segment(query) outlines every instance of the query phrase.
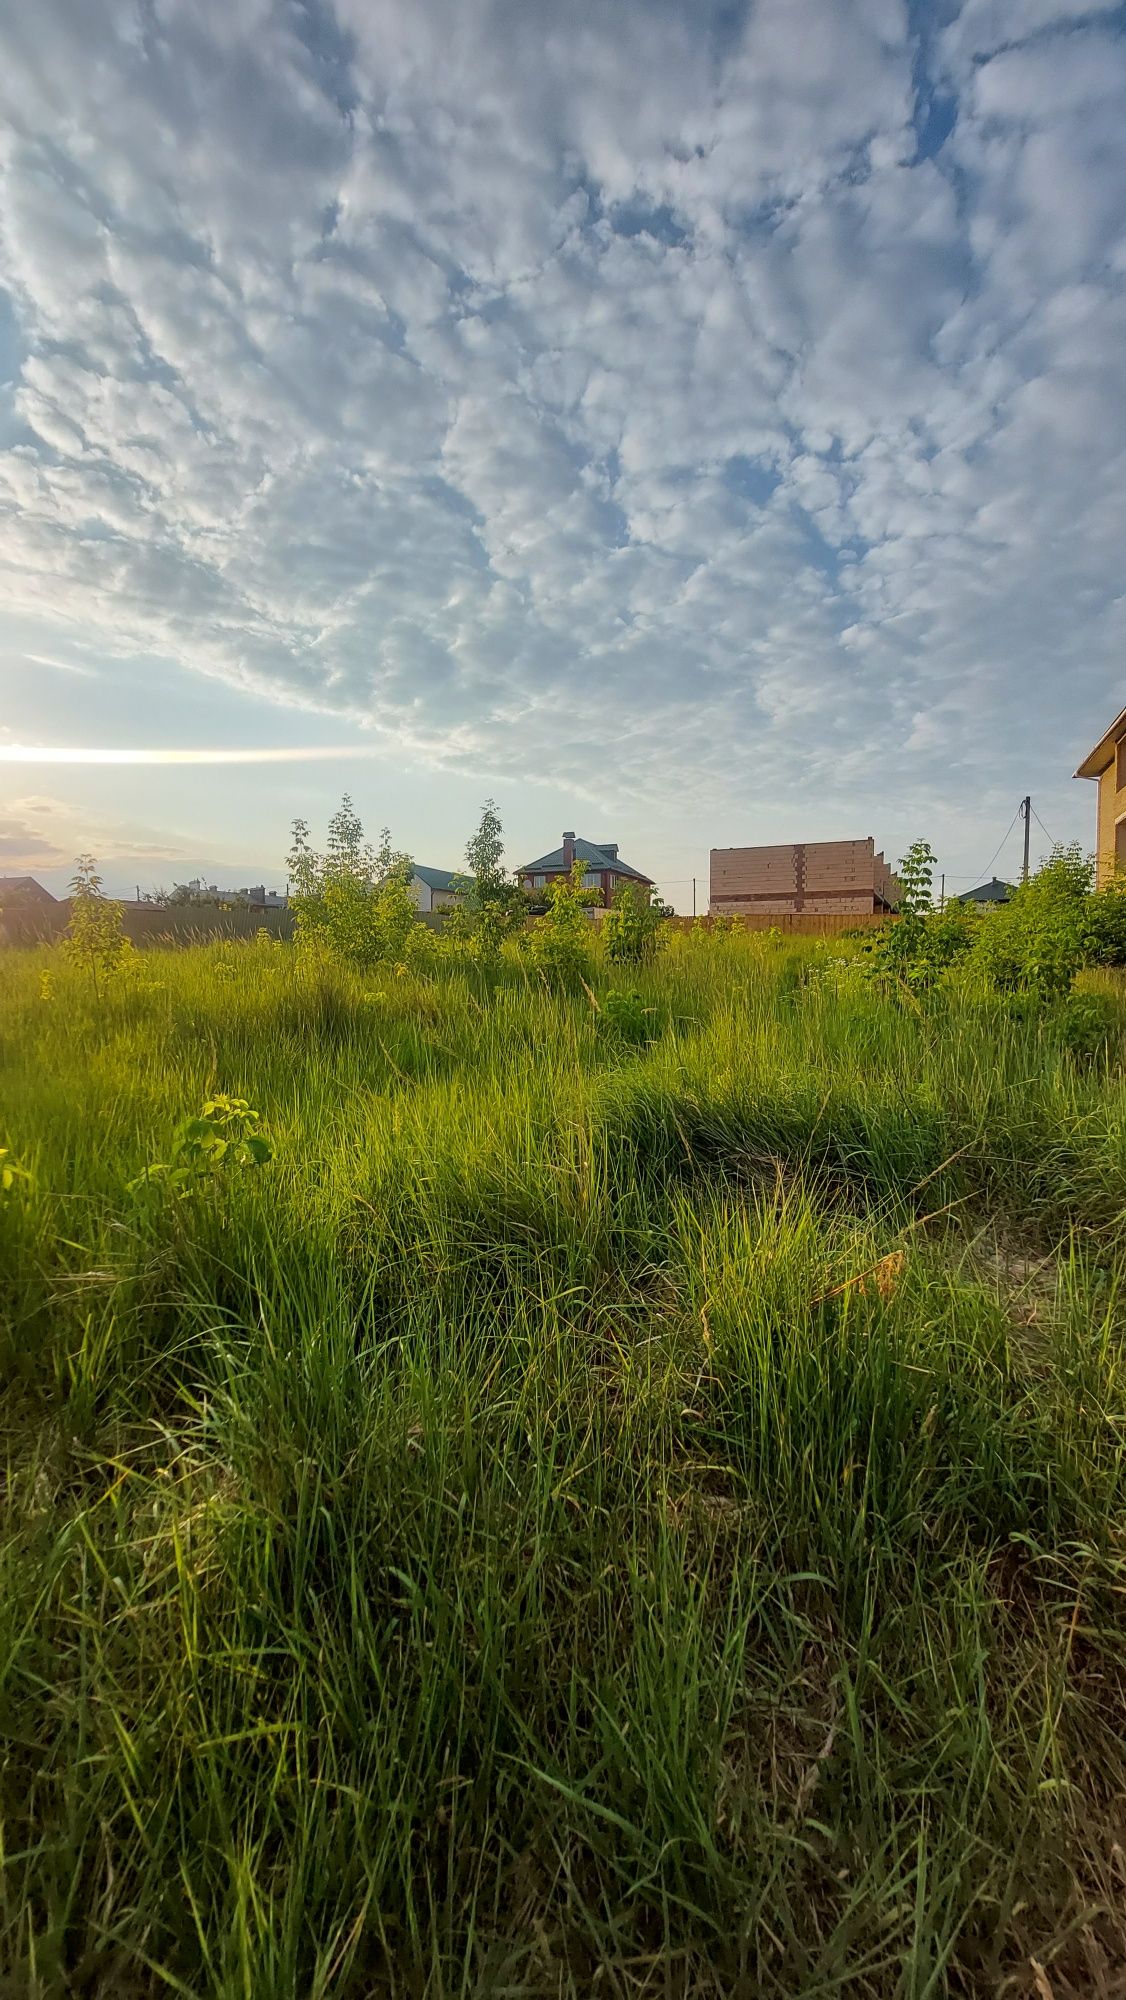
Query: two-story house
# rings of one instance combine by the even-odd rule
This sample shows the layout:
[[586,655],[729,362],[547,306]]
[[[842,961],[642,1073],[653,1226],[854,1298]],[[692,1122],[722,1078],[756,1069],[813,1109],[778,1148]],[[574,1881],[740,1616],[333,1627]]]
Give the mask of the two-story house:
[[564,831],[561,847],[515,870],[521,887],[535,899],[558,877],[569,875],[576,859],[584,863],[583,887],[598,891],[600,905],[608,909],[613,903],[616,891],[623,882],[633,882],[650,889],[654,886],[651,878],[622,860],[616,842],[608,841],[593,842],[579,837],[572,831]]
[[1094,779],[1098,785],[1096,848],[1096,883],[1101,888],[1117,871],[1126,874],[1126,709],[1123,709],[1077,769],[1075,777]]
[[459,878],[455,872],[414,863],[410,886],[412,898],[419,910],[424,912],[453,908],[458,900],[456,885]]

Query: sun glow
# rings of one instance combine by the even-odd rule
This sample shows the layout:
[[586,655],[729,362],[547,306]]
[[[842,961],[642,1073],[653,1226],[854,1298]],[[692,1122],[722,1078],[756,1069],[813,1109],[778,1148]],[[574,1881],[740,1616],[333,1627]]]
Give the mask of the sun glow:
[[128,748],[93,746],[61,747],[0,743],[0,763],[19,764],[144,766],[274,764],[372,757],[378,753],[373,745],[206,748],[158,747]]

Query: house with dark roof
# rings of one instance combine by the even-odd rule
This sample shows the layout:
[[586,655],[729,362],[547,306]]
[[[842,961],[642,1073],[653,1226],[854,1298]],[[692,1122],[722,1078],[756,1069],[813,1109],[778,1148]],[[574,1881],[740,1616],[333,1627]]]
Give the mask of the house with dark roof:
[[411,879],[411,892],[417,908],[422,912],[452,907],[457,903],[456,873],[415,863]]
[[987,907],[1007,903],[1013,894],[1013,886],[995,877],[988,882],[961,896],[958,901]]
[[34,878],[26,876],[0,877],[0,905],[17,906],[21,908],[36,907],[54,907],[58,900]]
[[540,897],[551,882],[570,873],[576,858],[585,864],[583,887],[599,891],[600,906],[607,908],[612,905],[616,891],[623,883],[632,882],[650,890],[654,885],[651,877],[621,859],[617,842],[604,840],[596,842],[579,837],[572,831],[564,831],[561,847],[521,866],[515,871],[521,886],[534,900]]

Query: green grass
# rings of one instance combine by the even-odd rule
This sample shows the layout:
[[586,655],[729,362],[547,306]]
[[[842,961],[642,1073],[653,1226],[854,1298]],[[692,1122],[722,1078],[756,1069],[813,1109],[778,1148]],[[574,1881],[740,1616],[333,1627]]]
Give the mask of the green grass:
[[[553,997],[512,968],[494,993],[449,966],[430,979],[303,972],[284,947],[221,946],[147,955],[100,1009],[49,953],[7,953],[0,968],[0,1142],[31,1176],[0,1198],[0,1349],[5,1499],[0,1545],[0,1992],[14,1996],[704,1996],[1021,1994],[1109,1992],[1126,1971],[1123,1276],[1126,1271],[1126,1089],[1116,1060],[1077,1061],[1058,1027],[967,995],[930,1006],[883,997],[823,951],[684,936],[636,979],[600,970],[591,996]],[[268,1166],[217,1175],[186,1199],[126,1185],[170,1151],[176,1126],[217,1090],[251,1099],[274,1148]],[[638,986],[655,1041],[632,1047],[598,1008],[610,984]]]

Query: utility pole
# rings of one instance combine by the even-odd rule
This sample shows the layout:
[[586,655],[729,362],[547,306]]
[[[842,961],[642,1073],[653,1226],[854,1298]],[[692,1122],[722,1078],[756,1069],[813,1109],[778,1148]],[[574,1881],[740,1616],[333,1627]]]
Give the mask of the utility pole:
[[1029,876],[1030,831],[1031,815],[1031,795],[1026,795],[1020,805],[1020,813],[1024,823],[1024,839],[1023,852],[1022,883],[1027,883]]
[[944,910],[945,898],[945,873],[943,872],[940,878],[940,912]]
[[692,908],[693,920],[696,916],[696,878],[692,877]]

